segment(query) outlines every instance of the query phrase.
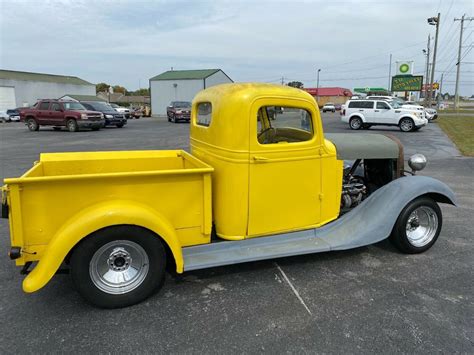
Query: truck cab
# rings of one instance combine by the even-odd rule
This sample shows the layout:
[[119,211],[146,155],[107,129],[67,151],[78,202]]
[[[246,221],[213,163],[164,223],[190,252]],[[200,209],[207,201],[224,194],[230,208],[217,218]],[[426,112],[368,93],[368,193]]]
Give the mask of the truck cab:
[[[193,101],[190,140],[192,154],[213,167],[213,200],[214,220],[217,236],[224,239],[236,240],[319,226],[337,218],[339,213],[342,176],[342,161],[337,159],[335,146],[324,138],[320,115],[311,96],[302,90],[271,85],[237,84],[209,88],[197,95]],[[277,111],[275,107],[284,107]]]

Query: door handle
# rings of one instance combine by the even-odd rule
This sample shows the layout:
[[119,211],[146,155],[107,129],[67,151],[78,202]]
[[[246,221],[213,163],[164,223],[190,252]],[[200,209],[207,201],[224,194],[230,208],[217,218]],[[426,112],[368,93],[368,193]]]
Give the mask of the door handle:
[[365,111],[363,109],[359,109],[360,113],[361,112]]
[[257,162],[268,162],[269,160],[268,158],[259,156],[253,156],[254,161]]
[[375,110],[375,112],[381,112],[379,110]]

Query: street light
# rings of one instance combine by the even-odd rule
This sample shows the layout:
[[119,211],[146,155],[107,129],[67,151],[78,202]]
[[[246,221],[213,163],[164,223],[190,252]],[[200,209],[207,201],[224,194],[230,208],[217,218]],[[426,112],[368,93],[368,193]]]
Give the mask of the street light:
[[437,48],[438,38],[438,36],[440,21],[440,14],[439,12],[437,17],[431,17],[427,19],[428,24],[436,27],[435,45],[434,49],[433,60],[431,71],[431,78],[429,88],[429,92],[428,105],[431,109],[432,92],[434,81],[436,59]]
[[319,74],[321,70],[322,69],[318,69],[317,72],[317,86],[316,90],[317,89],[316,93],[317,99],[316,99],[318,106],[319,109],[319,102],[318,104],[319,98]]

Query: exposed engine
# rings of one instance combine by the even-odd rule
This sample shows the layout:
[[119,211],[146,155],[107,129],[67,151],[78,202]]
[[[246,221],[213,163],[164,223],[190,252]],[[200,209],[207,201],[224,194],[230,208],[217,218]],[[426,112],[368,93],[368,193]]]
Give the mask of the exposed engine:
[[352,166],[347,166],[344,170],[343,183],[342,187],[341,202],[341,213],[345,213],[360,204],[367,196],[367,188],[365,184],[364,177],[362,176],[354,175],[362,160],[356,160]]

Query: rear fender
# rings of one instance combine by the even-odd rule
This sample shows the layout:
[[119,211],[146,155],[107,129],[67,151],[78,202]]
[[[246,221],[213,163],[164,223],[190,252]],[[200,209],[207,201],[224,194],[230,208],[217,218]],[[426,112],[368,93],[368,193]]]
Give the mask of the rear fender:
[[81,240],[100,229],[116,225],[136,225],[147,229],[155,233],[167,244],[173,255],[178,273],[183,273],[183,260],[181,246],[173,226],[163,215],[147,206],[132,201],[122,200],[115,201],[98,204],[85,209],[65,222],[49,242],[39,262],[30,274],[23,280],[23,290],[28,293],[36,291],[43,287],[57,271],[67,255]]
[[357,117],[361,119],[363,123],[366,123],[366,120],[363,115],[359,114],[354,114],[350,116],[349,119],[349,123],[351,119]]

